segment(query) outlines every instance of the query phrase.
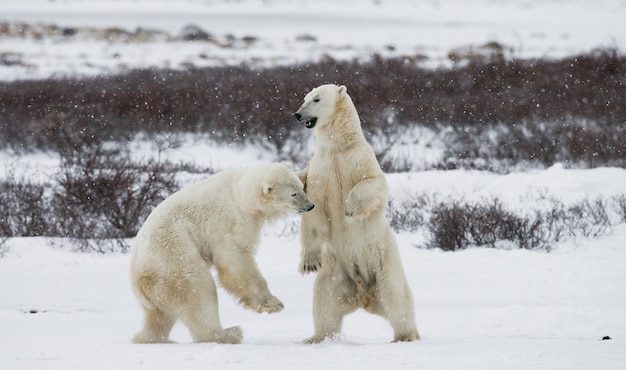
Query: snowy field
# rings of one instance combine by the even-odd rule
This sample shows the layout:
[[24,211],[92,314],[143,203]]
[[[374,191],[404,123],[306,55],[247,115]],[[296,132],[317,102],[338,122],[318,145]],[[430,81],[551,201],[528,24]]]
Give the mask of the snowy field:
[[[172,335],[175,345],[133,345],[129,340],[141,326],[141,311],[130,290],[127,255],[78,254],[58,247],[50,247],[44,238],[20,238],[8,240],[9,251],[0,260],[0,368],[5,369],[175,369],[268,369],[280,368],[317,369],[423,368],[438,369],[622,369],[626,361],[626,247],[626,224],[616,224],[609,234],[596,239],[569,240],[555,246],[553,252],[476,248],[454,253],[415,248],[425,237],[423,232],[398,234],[401,255],[415,299],[418,327],[423,339],[414,343],[389,344],[393,334],[386,321],[360,311],[347,317],[342,337],[317,345],[303,345],[298,342],[312,334],[312,276],[298,276],[299,244],[297,235],[283,235],[294,218],[270,224],[264,233],[257,261],[273,292],[284,302],[286,309],[278,314],[262,315],[242,309],[224,290],[219,290],[222,325],[241,325],[245,337],[241,345],[193,344],[185,327],[177,324]],[[535,192],[549,193],[566,202],[625,193],[626,169],[567,170],[558,165],[546,170],[503,175],[466,171],[431,171],[388,175],[393,196],[400,198],[414,193],[436,191],[440,196],[458,199],[480,199],[495,196],[514,209],[536,209],[542,200],[529,198]],[[203,160],[228,166],[228,159],[247,157],[250,163],[262,160],[253,150],[237,155],[227,149],[208,148]],[[233,161],[231,167],[242,165]]]
[[[342,337],[317,345],[304,345],[299,342],[312,334],[312,277],[297,274],[300,249],[298,237],[282,233],[293,218],[269,226],[264,233],[257,260],[273,292],[286,306],[279,314],[260,315],[242,308],[224,291],[219,289],[222,326],[241,325],[245,335],[241,345],[195,344],[182,324],[174,328],[171,345],[132,345],[129,340],[141,326],[141,311],[130,291],[127,254],[78,254],[66,248],[51,247],[45,238],[9,238],[0,262],[0,370],[8,369],[315,369],[625,369],[626,360],[626,224],[617,222],[609,233],[596,239],[564,240],[550,252],[477,248],[451,253],[417,247],[426,239],[424,232],[398,234],[400,252],[415,299],[417,324],[422,338],[420,342],[389,344],[393,332],[384,320],[360,311],[346,318]],[[176,36],[186,24],[197,24],[222,42],[232,35],[236,41],[252,35],[258,39],[251,44],[225,47],[210,43],[159,40],[139,43],[82,38],[0,37],[0,60],[21,62],[0,64],[0,80],[79,74],[96,75],[137,67],[175,67],[244,63],[270,65],[319,60],[326,54],[335,58],[367,58],[372,55],[427,55],[425,65],[449,65],[449,51],[497,42],[510,48],[513,56],[557,58],[608,46],[626,50],[626,1],[443,0],[439,1],[221,0],[0,0],[0,23],[54,24],[63,27],[119,27],[132,31],[138,27],[157,29]],[[475,200],[497,197],[514,210],[528,211],[542,207],[540,194],[552,196],[566,203],[626,193],[626,169],[613,168],[572,170],[556,165],[548,169],[498,174],[474,171],[428,171],[387,175],[393,197],[400,199],[420,192],[435,193],[444,198]],[[181,147],[166,153],[167,159],[220,169],[272,160],[272,154],[253,148],[227,148],[188,141]],[[0,152],[0,178],[9,167],[40,180],[55,174],[59,159],[42,152],[20,157]],[[139,159],[151,156],[150,147],[137,144],[133,152]],[[439,154],[435,146],[420,154],[426,160]],[[303,41],[302,35],[314,36],[314,41]]]
[[[384,56],[403,56],[431,67],[451,65],[448,54],[489,53],[488,44],[498,44],[506,57],[537,58],[556,58],[590,51],[596,48],[616,48],[626,51],[626,3],[622,0],[547,0],[543,1],[521,0],[439,0],[423,1],[401,0],[239,0],[1,0],[0,5],[0,23],[36,25],[54,25],[70,31],[70,35],[48,34],[44,31],[31,32],[21,27],[0,37],[0,80],[81,74],[94,75],[134,68],[207,66],[248,64],[254,66],[284,65],[316,61],[330,57],[336,59],[368,59],[375,53]],[[162,32],[156,38],[123,42],[109,34],[97,36],[80,30],[86,27],[101,29],[113,27],[132,33],[139,29]],[[195,24],[213,36],[214,42],[190,42],[166,38],[180,36],[184,26]]]
[[[0,366],[4,369],[208,369],[376,369],[380,368],[435,369],[622,369],[626,361],[626,272],[624,268],[626,229],[623,225],[611,235],[592,241],[562,245],[551,253],[516,250],[508,251],[478,248],[452,253],[410,247],[414,235],[399,235],[402,257],[415,298],[418,327],[423,338],[420,342],[389,344],[393,333],[384,320],[360,311],[347,317],[342,338],[317,345],[303,345],[298,342],[312,334],[311,296],[313,278],[299,276],[296,271],[299,257],[298,240],[264,236],[258,259],[271,289],[287,307],[279,314],[259,315],[237,306],[233,298],[219,290],[223,326],[241,325],[245,339],[241,345],[193,344],[184,326],[175,326],[172,338],[179,343],[170,345],[132,345],[129,340],[140,327],[141,314],[129,288],[127,255],[78,254],[49,248],[39,239],[13,239],[11,252],[0,261]],[[609,335],[613,340],[600,340]]]

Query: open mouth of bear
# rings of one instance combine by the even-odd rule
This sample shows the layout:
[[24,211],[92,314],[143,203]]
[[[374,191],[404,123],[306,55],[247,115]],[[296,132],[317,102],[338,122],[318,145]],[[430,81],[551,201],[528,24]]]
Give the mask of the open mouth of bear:
[[304,123],[306,128],[314,128],[316,124],[317,120],[317,117],[311,117],[310,119],[305,122]]

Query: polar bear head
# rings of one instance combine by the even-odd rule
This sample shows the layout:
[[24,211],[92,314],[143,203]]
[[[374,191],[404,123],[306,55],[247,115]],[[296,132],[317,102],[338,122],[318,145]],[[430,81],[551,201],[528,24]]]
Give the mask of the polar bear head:
[[345,86],[340,86],[332,84],[326,84],[315,88],[308,93],[305,97],[302,105],[294,115],[299,122],[304,124],[307,128],[321,127],[329,122],[333,116],[337,114],[338,110],[338,103],[342,101],[350,100]]
[[259,182],[260,187],[258,196],[262,211],[270,217],[278,217],[285,213],[295,210],[300,213],[309,211],[313,209],[314,205],[304,191],[303,184],[297,175],[292,171],[292,167],[290,163],[273,163],[266,166],[260,166],[256,175],[260,177]]

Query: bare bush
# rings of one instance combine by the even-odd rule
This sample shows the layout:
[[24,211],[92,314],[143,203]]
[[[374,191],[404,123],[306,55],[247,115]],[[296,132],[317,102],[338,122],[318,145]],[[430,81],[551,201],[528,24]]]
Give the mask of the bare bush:
[[405,231],[416,231],[425,225],[426,215],[430,208],[431,197],[424,193],[422,194],[416,194],[407,200],[399,201],[393,198],[389,200],[388,206],[386,211],[386,215],[390,225],[396,232]]
[[442,203],[433,209],[431,217],[428,225],[431,236],[430,246],[448,251],[453,251],[466,248],[469,244],[466,233],[468,226],[471,221],[468,217],[468,213],[461,204],[457,202],[449,204]]
[[17,236],[37,236],[46,235],[51,229],[49,208],[48,201],[45,196],[45,186],[40,184],[35,184],[30,182],[24,177],[17,178],[13,170],[9,170],[5,179],[0,182],[0,238],[7,238]]
[[604,234],[611,229],[611,224],[607,209],[608,202],[604,199],[599,197],[592,201],[586,199],[567,208],[564,223],[567,231],[571,237],[577,238],[581,237],[585,238],[596,237]]
[[50,222],[51,216],[48,205],[48,200],[45,196],[45,185],[31,183],[23,176],[18,178],[11,167],[7,172],[5,179],[0,182],[0,258],[4,256],[9,250],[8,240],[12,237],[23,236],[40,236],[48,234],[53,226]]
[[613,203],[612,201],[613,205],[615,211],[619,217],[619,219],[622,223],[626,223],[626,194],[622,194],[620,195],[616,195],[612,197]]
[[569,117],[551,122],[523,121],[514,125],[500,124],[483,126],[459,125],[449,134],[445,157],[458,168],[469,168],[502,172],[506,172],[516,166],[541,166],[548,167],[558,163],[563,163],[570,167],[588,168],[603,165],[607,166],[626,167],[626,142],[615,140],[626,132],[626,126],[619,124],[614,126],[578,118]]
[[[342,62],[327,60],[308,65],[270,68],[261,70],[244,66],[215,67],[182,71],[160,70],[137,70],[118,75],[79,79],[54,79],[39,81],[0,82],[0,147],[11,146],[18,150],[51,149],[62,151],[65,144],[62,127],[106,141],[125,140],[139,132],[179,132],[206,133],[216,142],[261,144],[275,149],[279,158],[299,158],[301,147],[294,145],[309,136],[293,120],[292,113],[301,103],[303,95],[316,85],[332,82],[348,85],[363,122],[364,133],[377,136],[395,135],[405,127],[419,123],[437,130],[453,128],[455,141],[447,143],[450,162],[439,164],[441,168],[469,167],[488,168],[495,158],[502,158],[504,167],[528,160],[548,166],[558,161],[588,167],[606,165],[626,167],[626,143],[623,139],[626,129],[626,80],[626,58],[613,49],[557,60],[499,60],[476,62],[450,69],[425,70],[406,58],[386,59],[374,56],[369,62]],[[492,141],[486,141],[492,128],[506,129]],[[413,158],[407,158],[400,168],[386,164],[393,171],[410,166]],[[480,149],[483,142],[491,144],[488,150]],[[379,158],[389,146],[382,146]]]
[[8,244],[9,237],[4,236],[0,236],[0,258],[4,257],[7,254],[10,249],[9,245]]
[[510,242],[518,248],[527,249],[546,248],[551,242],[547,240],[543,217],[539,213],[533,217],[525,217],[517,215],[505,209],[497,199],[485,204],[463,204],[455,202],[449,204],[441,203],[433,209],[431,218],[428,225],[431,236],[428,246],[450,251],[460,250],[472,246],[496,247],[500,242]]
[[55,210],[58,221],[56,234],[71,239],[78,250],[104,252],[118,250],[124,252],[129,249],[125,239],[135,236],[139,228],[151,210],[167,196],[178,188],[173,172],[165,172],[164,165],[158,162],[133,163],[126,154],[105,149],[101,146],[80,149],[81,150],[63,159],[61,169],[57,176],[59,186],[53,196],[52,206]]
[[[586,199],[566,207],[562,202],[553,199],[546,210],[524,215],[514,213],[504,207],[498,199],[478,204],[456,202],[439,202],[430,212],[431,216],[427,223],[430,239],[427,246],[453,251],[473,246],[497,247],[499,242],[508,242],[521,249],[549,249],[558,242],[567,238],[577,240],[583,238],[594,238],[609,233],[614,225],[611,221],[609,203],[602,196],[592,200]],[[619,205],[619,196],[614,203]]]

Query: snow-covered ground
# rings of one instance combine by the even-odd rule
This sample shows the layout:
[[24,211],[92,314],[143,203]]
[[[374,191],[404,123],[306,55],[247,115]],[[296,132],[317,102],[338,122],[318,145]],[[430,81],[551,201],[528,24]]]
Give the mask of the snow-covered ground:
[[[221,318],[224,326],[240,325],[244,331],[244,342],[239,345],[193,344],[183,325],[175,326],[172,337],[179,343],[170,345],[133,345],[129,340],[141,326],[141,312],[130,291],[127,255],[78,254],[49,248],[42,239],[14,239],[10,253],[0,260],[0,366],[4,369],[208,369],[377,369],[381,368],[434,369],[622,369],[626,361],[626,268],[625,228],[623,224],[612,235],[574,245],[566,244],[549,253],[520,250],[508,251],[478,248],[452,253],[410,247],[414,235],[399,234],[402,257],[415,298],[417,322],[422,338],[420,342],[389,344],[393,332],[384,320],[360,311],[346,318],[342,338],[317,345],[303,345],[298,342],[312,334],[311,300],[313,278],[298,276],[299,243],[296,239],[264,236],[258,257],[259,264],[272,290],[287,307],[279,314],[260,315],[237,306],[234,299],[220,289]],[[600,340],[609,335],[613,340]]]
[[[423,339],[415,343],[389,344],[393,332],[384,320],[360,311],[347,317],[341,338],[318,345],[304,345],[299,342],[312,333],[312,276],[298,276],[299,248],[298,237],[287,231],[296,219],[292,218],[267,226],[257,259],[271,289],[286,305],[284,312],[264,316],[243,309],[222,289],[219,293],[223,326],[241,325],[245,333],[242,345],[194,344],[184,326],[176,325],[172,337],[178,345],[132,345],[129,340],[140,327],[141,312],[129,288],[128,255],[80,254],[48,245],[44,238],[18,238],[7,241],[8,250],[0,262],[0,367],[4,369],[138,369],[203,368],[238,369],[308,368],[364,369],[374,368],[495,369],[621,369],[626,361],[626,244],[626,224],[616,223],[611,233],[596,239],[569,240],[556,246],[552,252],[475,248],[453,253],[416,248],[425,238],[422,232],[399,234],[398,239],[405,269],[415,297],[417,322]],[[495,196],[514,209],[531,209],[542,206],[538,193],[550,194],[565,202],[626,193],[626,170],[615,168],[569,170],[557,165],[547,170],[502,175],[468,171],[430,171],[388,175],[392,196],[401,199],[422,191],[470,201]],[[221,164],[217,167],[239,166],[245,157],[251,163],[265,160],[253,149],[235,155],[228,148],[205,148],[203,157],[193,157],[198,164]],[[169,158],[201,150],[190,146]],[[40,162],[41,174],[55,162]]]
[[205,66],[243,63],[255,66],[268,66],[310,62],[329,57],[337,59],[368,59],[375,53],[385,56],[403,56],[422,61],[425,66],[450,65],[449,53],[463,54],[491,51],[480,47],[495,42],[504,48],[503,53],[509,57],[560,57],[609,47],[626,50],[626,3],[621,0],[549,0],[543,1],[453,0],[437,1],[387,0],[238,0],[2,0],[0,4],[0,22],[56,25],[62,28],[83,27],[101,28],[117,27],[132,33],[138,29],[159,30],[178,37],[184,27],[193,23],[213,35],[216,42],[166,41],[163,37],[141,42],[117,42],[109,38],[94,38],[79,32],[73,36],[35,36],[24,30],[25,36],[0,36],[0,80],[79,74],[95,75],[132,68]]

